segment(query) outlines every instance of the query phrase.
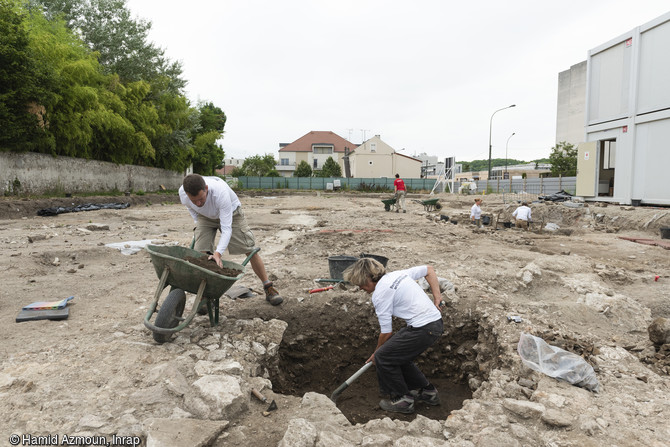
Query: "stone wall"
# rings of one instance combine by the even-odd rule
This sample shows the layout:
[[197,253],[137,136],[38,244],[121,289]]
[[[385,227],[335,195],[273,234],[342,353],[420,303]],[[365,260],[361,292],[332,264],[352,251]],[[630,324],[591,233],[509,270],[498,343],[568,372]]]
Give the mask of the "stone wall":
[[179,188],[185,173],[171,171],[155,168],[131,165],[118,165],[114,163],[59,156],[59,157],[35,153],[22,153],[0,152],[0,187],[4,195],[44,194],[49,193],[81,193],[115,191],[138,191],[151,192],[160,190],[162,185],[167,190],[175,190]]

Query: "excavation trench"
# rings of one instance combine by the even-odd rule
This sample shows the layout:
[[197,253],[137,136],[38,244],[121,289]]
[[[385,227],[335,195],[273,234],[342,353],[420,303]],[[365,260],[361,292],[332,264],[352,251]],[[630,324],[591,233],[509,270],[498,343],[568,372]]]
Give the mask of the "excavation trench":
[[[273,366],[267,364],[275,392],[302,397],[307,392],[318,392],[330,397],[335,390],[364,364],[376,345],[379,332],[377,320],[371,305],[363,303],[353,304],[345,299],[334,298],[328,309],[283,316],[288,325]],[[395,418],[410,421],[418,414],[437,420],[444,420],[453,411],[462,407],[463,400],[473,397],[468,381],[481,382],[487,374],[480,371],[479,361],[482,357],[477,351],[480,327],[473,317],[451,313],[445,319],[445,332],[441,339],[418,358],[416,363],[428,378],[439,390],[442,404],[434,407],[418,404],[414,415],[392,415]],[[351,423],[362,423],[391,415],[378,408],[379,400],[384,397],[379,394],[376,372],[373,366],[349,386],[337,399],[337,406]],[[394,332],[404,326],[404,322],[394,321]],[[487,367],[491,367],[491,362],[487,360]],[[483,349],[490,353],[493,349]]]

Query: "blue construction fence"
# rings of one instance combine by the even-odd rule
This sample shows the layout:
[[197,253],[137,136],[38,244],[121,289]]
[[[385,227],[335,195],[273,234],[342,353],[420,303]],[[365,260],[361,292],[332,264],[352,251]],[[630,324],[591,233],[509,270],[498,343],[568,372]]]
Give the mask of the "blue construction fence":
[[[337,179],[340,184],[340,189],[347,190],[370,191],[394,191],[393,183],[395,178],[331,178],[309,177],[239,177],[237,184],[243,189],[281,189],[304,190],[327,190],[334,185]],[[464,193],[488,194],[495,193],[525,193],[537,195],[546,195],[555,193],[563,190],[575,195],[576,185],[576,177],[552,177],[550,178],[513,179],[503,179],[481,180],[474,182],[478,186],[469,191],[461,189],[461,182],[454,182],[453,191],[449,182],[446,186],[446,191],[456,193],[460,190]],[[411,179],[403,178],[409,192],[432,191],[437,179]]]
[[[393,191],[394,187],[393,183],[396,178],[331,178],[309,177],[239,177],[238,180],[242,189],[282,189],[305,190],[327,190],[329,184],[334,185],[336,180],[339,180],[340,185],[340,189],[347,190],[380,191],[388,190]],[[435,179],[403,179],[409,191],[431,190],[435,184]]]

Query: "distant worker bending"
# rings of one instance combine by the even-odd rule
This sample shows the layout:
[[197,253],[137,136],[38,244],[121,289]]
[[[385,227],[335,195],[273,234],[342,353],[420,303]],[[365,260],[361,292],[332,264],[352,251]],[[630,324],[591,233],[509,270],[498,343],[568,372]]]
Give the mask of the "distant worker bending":
[[526,202],[522,202],[521,206],[520,206],[514,211],[512,215],[516,220],[515,226],[518,228],[522,228],[525,230],[529,230],[529,222],[531,222],[531,209]]
[[396,212],[402,209],[403,213],[406,213],[405,204],[406,187],[403,180],[399,178],[399,174],[395,174],[394,187],[396,202]]

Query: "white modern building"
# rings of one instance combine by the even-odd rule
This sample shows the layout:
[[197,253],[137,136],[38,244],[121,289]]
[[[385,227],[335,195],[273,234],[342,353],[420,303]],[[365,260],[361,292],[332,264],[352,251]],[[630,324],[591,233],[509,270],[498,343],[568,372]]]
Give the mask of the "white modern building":
[[670,181],[667,173],[670,160],[670,12],[588,51],[587,63],[585,118],[585,134],[578,152],[577,195],[598,200],[617,202],[627,204],[647,204],[670,205]]

